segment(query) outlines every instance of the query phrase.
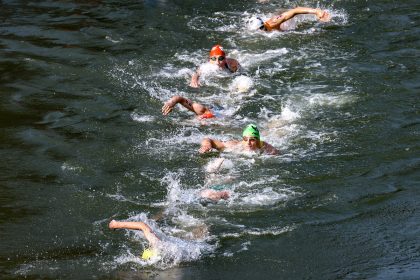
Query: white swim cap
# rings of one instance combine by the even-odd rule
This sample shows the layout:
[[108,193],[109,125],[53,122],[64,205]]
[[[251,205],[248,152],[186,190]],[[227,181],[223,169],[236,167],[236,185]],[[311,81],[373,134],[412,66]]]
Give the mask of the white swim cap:
[[254,31],[260,29],[262,29],[264,26],[264,21],[259,17],[252,17],[252,18],[248,20],[247,25],[249,30]]

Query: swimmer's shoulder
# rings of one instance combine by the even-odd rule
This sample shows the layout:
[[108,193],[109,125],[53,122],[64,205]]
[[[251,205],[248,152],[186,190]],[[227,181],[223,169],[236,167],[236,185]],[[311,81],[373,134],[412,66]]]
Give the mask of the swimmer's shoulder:
[[260,142],[261,151],[267,154],[272,155],[278,155],[280,152],[275,147],[268,143],[263,141]]

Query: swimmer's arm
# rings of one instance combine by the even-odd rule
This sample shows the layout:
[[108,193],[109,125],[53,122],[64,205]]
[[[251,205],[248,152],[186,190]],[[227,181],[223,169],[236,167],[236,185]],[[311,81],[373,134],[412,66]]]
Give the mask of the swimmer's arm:
[[160,241],[157,236],[153,233],[152,229],[146,224],[142,222],[130,222],[118,221],[112,220],[109,224],[109,228],[112,229],[123,229],[140,230],[142,231],[145,237],[148,241],[152,247],[156,246],[159,241]]
[[318,20],[323,21],[325,22],[330,20],[330,16],[328,12],[324,10],[305,7],[296,7],[298,8],[291,9],[279,15],[273,17],[268,20],[263,24],[270,29],[276,28],[278,26],[282,23],[300,14],[313,14],[317,16]]
[[306,7],[298,7],[293,9],[292,9],[285,12],[280,15],[284,18],[283,22],[290,19],[299,14],[313,14],[317,16],[318,20],[323,21],[329,21],[330,17],[329,13],[327,11],[316,8],[317,9]]
[[280,153],[279,150],[278,150],[270,144],[269,144],[265,142],[264,143],[264,153],[266,153],[270,155],[278,155]]
[[200,69],[197,69],[196,73],[195,71],[191,78],[190,86],[194,88],[196,88],[200,87],[199,76],[200,78]]
[[234,59],[228,58],[227,59],[226,63],[228,64],[229,68],[229,70],[233,73],[237,72],[240,67],[240,65],[238,61]]
[[164,115],[168,115],[173,109],[175,105],[179,103],[180,104],[197,115],[201,115],[208,111],[208,109],[204,106],[198,103],[193,102],[190,100],[181,96],[176,95],[178,96],[174,96],[165,103],[162,108],[162,114]]
[[239,144],[241,143],[241,141],[233,140],[229,140],[231,141],[224,142],[225,148],[233,148]]
[[201,143],[201,146],[199,150],[199,153],[203,154],[204,153],[211,151],[211,149],[217,149],[218,151],[222,151],[226,146],[224,142],[217,140],[209,138],[204,138]]

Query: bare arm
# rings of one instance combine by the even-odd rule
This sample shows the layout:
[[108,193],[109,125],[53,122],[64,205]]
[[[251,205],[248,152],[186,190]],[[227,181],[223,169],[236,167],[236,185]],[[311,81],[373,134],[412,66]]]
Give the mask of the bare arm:
[[199,150],[199,153],[203,153],[201,154],[208,152],[212,149],[216,149],[219,151],[223,150],[226,146],[224,142],[217,140],[209,138],[204,138],[201,143],[201,146]]
[[237,72],[240,67],[240,65],[238,61],[234,59],[228,58],[227,59],[226,64],[227,62],[228,66],[229,69],[232,73]]
[[324,11],[321,11],[323,10],[317,8],[317,9],[305,7],[298,7],[293,9],[292,9],[285,12],[281,15],[284,19],[283,18],[283,22],[290,19],[299,14],[313,14],[317,16],[319,18],[323,15]]
[[275,16],[266,21],[264,24],[268,30],[277,29],[280,25],[282,23],[292,18],[297,15],[302,14],[313,14],[317,16],[318,20],[326,22],[330,20],[330,16],[329,13],[324,10],[305,7],[298,7],[284,12],[280,15]]
[[199,69],[192,75],[191,79],[190,86],[194,88],[196,88],[200,87],[199,76],[200,78],[200,73]]
[[142,222],[128,222],[112,220],[109,224],[109,228],[112,229],[123,229],[140,230],[142,231],[145,237],[148,241],[152,247],[156,246],[159,241],[159,238],[155,235],[150,227],[146,224]]
[[234,147],[239,144],[240,144],[240,141],[234,140],[227,141],[225,142],[209,138],[204,138],[201,143],[201,146],[199,150],[200,153],[205,153],[210,151],[211,149],[215,149],[219,151],[223,151],[226,148],[230,148]]
[[193,102],[190,100],[181,96],[174,96],[166,102],[163,106],[162,109],[162,113],[163,115],[167,115],[172,111],[176,104],[180,104],[197,115],[201,115],[208,111],[208,109],[204,106],[198,103]]

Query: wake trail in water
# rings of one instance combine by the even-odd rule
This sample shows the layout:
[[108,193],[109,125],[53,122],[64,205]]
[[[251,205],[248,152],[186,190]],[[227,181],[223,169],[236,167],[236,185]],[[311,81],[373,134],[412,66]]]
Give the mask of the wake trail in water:
[[[281,150],[283,155],[275,160],[282,162],[301,159],[318,152],[323,143],[338,140],[337,132],[311,129],[311,124],[326,108],[340,109],[355,101],[349,93],[355,92],[353,87],[340,85],[329,89],[317,81],[302,80],[300,85],[289,86],[289,80],[302,70],[321,76],[332,76],[334,71],[325,66],[325,61],[317,58],[329,56],[328,61],[353,55],[334,50],[332,56],[328,49],[311,42],[307,46],[295,47],[280,43],[292,36],[318,36],[327,27],[333,25],[346,25],[348,15],[343,11],[329,9],[333,19],[327,24],[318,23],[313,16],[305,15],[296,17],[292,31],[266,33],[247,30],[247,21],[257,14],[267,18],[273,15],[260,10],[249,12],[219,12],[212,18],[200,16],[192,18],[188,24],[189,28],[205,32],[212,31],[231,34],[225,43],[228,57],[238,59],[243,71],[234,75],[223,72],[213,65],[205,62],[208,54],[208,49],[176,52],[160,69],[143,70],[148,67],[146,62],[132,60],[125,65],[114,66],[109,75],[123,87],[146,93],[149,99],[163,103],[174,95],[180,95],[209,106],[216,104],[225,118],[206,123],[206,130],[210,130],[212,137],[222,140],[237,138],[236,132],[229,132],[229,127],[241,127],[250,122],[259,124],[263,139]],[[223,155],[218,158],[209,160],[203,167],[204,178],[202,182],[186,183],[189,175],[181,168],[176,171],[168,172],[160,182],[167,190],[167,201],[154,203],[153,207],[163,207],[164,223],[159,227],[152,222],[153,229],[160,231],[167,241],[159,258],[148,261],[142,260],[128,248],[124,247],[123,252],[115,261],[119,264],[135,262],[143,266],[150,265],[161,268],[173,267],[181,262],[199,260],[205,254],[214,253],[220,238],[240,238],[245,235],[278,235],[295,229],[294,225],[256,228],[249,225],[231,224],[222,216],[214,215],[210,220],[207,214],[229,209],[231,215],[242,212],[257,212],[263,209],[285,207],[286,203],[304,194],[298,187],[283,183],[280,174],[265,174],[265,166],[260,166],[257,178],[246,173],[256,164],[253,155]],[[199,143],[206,134],[202,129],[203,123],[195,120],[192,114],[177,106],[175,110],[164,120],[173,127],[138,144],[138,150],[153,157],[171,150],[171,157],[178,158],[177,153],[194,157]],[[200,202],[200,191],[213,185],[225,185],[231,194],[228,199],[204,206]],[[157,114],[130,113],[134,122],[160,125],[163,117]],[[202,87],[199,92],[191,90],[188,86],[192,74],[196,71],[198,66],[200,70]],[[240,231],[222,230],[220,237],[212,236],[206,228],[215,227],[240,228]],[[134,215],[130,219],[148,220],[143,212],[140,216]],[[202,237],[192,236],[196,228],[201,228]],[[297,143],[309,140],[313,145],[303,147]],[[245,244],[235,252],[247,249],[250,244]],[[228,250],[222,254],[229,256],[236,254]],[[141,233],[136,233],[133,238],[141,240]],[[319,49],[316,55],[312,53],[314,47]],[[268,47],[264,40],[272,40]],[[251,48],[239,48],[242,44]],[[262,157],[262,161],[269,160]]]

